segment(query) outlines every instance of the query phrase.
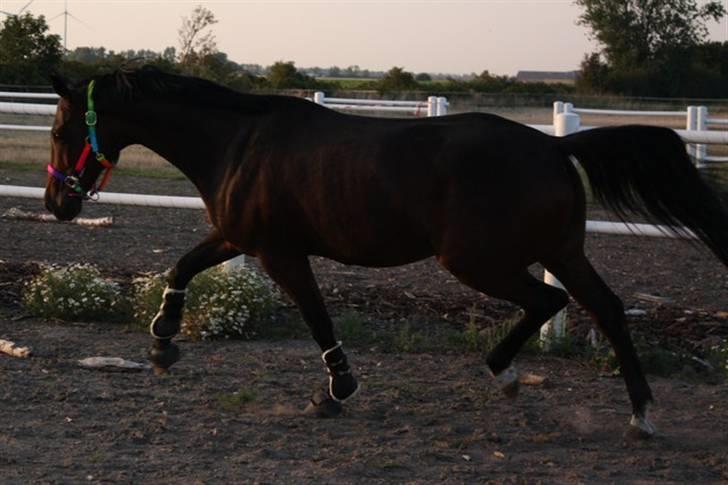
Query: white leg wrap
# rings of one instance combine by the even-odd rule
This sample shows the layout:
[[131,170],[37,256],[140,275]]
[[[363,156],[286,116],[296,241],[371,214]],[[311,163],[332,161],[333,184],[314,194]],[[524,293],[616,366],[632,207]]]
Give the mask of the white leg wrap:
[[647,414],[647,410],[645,410],[644,416],[631,415],[630,425],[638,429],[647,435],[651,436],[655,434],[656,428],[653,423],[649,420]]
[[321,357],[324,363],[327,363],[326,358],[327,355],[337,349],[341,348],[342,346],[342,341],[337,341],[337,344],[333,347],[323,352]]
[[491,370],[491,374],[494,378],[499,386],[499,387],[503,388],[507,387],[517,381],[519,377],[518,372],[515,366],[512,365],[497,375],[494,375]]
[[178,290],[180,289],[174,289],[167,286],[164,291],[163,294],[163,298],[167,296],[169,294],[186,294],[187,289]]
[[163,309],[165,302],[166,296],[172,294],[179,294],[186,295],[186,289],[178,290],[180,289],[174,289],[167,286],[164,291],[162,297],[162,302],[160,305],[159,311],[157,313],[150,324],[149,328],[151,336],[157,339],[165,339],[169,337],[160,337],[155,334],[154,327],[158,319],[162,317],[163,313]]

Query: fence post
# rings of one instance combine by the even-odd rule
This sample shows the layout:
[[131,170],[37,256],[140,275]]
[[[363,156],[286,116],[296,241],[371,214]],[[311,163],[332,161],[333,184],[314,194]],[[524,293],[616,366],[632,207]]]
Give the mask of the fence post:
[[[686,123],[686,131],[693,131],[697,130],[697,117],[698,115],[696,106],[687,106]],[[692,157],[696,157],[696,148],[694,144],[686,144],[688,154]]]
[[557,122],[556,119],[557,115],[558,115],[564,112],[564,103],[560,101],[555,101],[553,104],[553,120],[552,122],[555,127]]
[[436,99],[437,107],[436,112],[436,116],[443,116],[447,115],[448,107],[447,98],[443,97],[437,97]]
[[318,91],[314,93],[313,101],[317,104],[324,105],[325,103],[325,94],[322,92]]
[[[558,102],[554,104],[554,128],[555,136],[565,136],[572,133],[578,132],[580,128],[580,116],[572,112],[574,106],[569,103],[562,103],[557,107]],[[564,338],[566,334],[566,308],[555,315],[543,325],[540,330],[540,343],[542,348],[547,351],[550,350],[552,343],[556,340]],[[548,270],[544,269],[544,283],[564,290],[564,287],[558,279],[552,274]],[[557,112],[557,109],[562,111]]]
[[[708,130],[708,108],[705,106],[699,106],[697,109],[696,130],[701,131]],[[705,160],[707,154],[707,145],[703,144],[698,144],[695,146],[696,168],[706,168]]]
[[224,262],[223,265],[223,270],[228,273],[232,272],[240,268],[245,266],[245,255],[240,255],[236,257]]
[[429,96],[427,99],[427,115],[428,117],[432,117],[437,116],[437,97],[435,96]]

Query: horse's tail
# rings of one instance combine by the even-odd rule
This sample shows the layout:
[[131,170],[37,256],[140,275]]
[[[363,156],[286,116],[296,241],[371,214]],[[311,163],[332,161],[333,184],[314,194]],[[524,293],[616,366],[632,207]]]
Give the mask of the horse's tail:
[[673,130],[657,127],[631,125],[627,126],[598,128],[577,133],[561,138],[559,142],[569,155],[575,156],[586,173],[596,199],[612,210],[624,221],[628,212],[640,214],[649,220],[668,227],[673,232],[678,233],[681,226],[689,228],[728,267],[728,211],[717,194],[710,189],[694,166],[680,137]]

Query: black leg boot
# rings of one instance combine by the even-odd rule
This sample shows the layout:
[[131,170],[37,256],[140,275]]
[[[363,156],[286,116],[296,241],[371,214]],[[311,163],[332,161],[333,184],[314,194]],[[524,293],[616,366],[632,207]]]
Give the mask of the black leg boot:
[[329,394],[332,399],[336,401],[343,402],[351,397],[358,391],[359,387],[358,382],[352,374],[351,369],[348,364],[346,356],[342,349],[341,342],[338,342],[336,346],[323,352],[322,359],[326,365],[329,376]]

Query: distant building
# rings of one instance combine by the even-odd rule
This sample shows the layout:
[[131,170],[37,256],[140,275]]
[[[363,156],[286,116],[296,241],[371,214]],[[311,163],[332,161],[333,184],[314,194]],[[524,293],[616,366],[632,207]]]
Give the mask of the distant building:
[[542,83],[553,84],[557,83],[568,84],[575,84],[578,72],[579,71],[552,72],[548,71],[518,71],[516,78],[517,81],[525,83]]

